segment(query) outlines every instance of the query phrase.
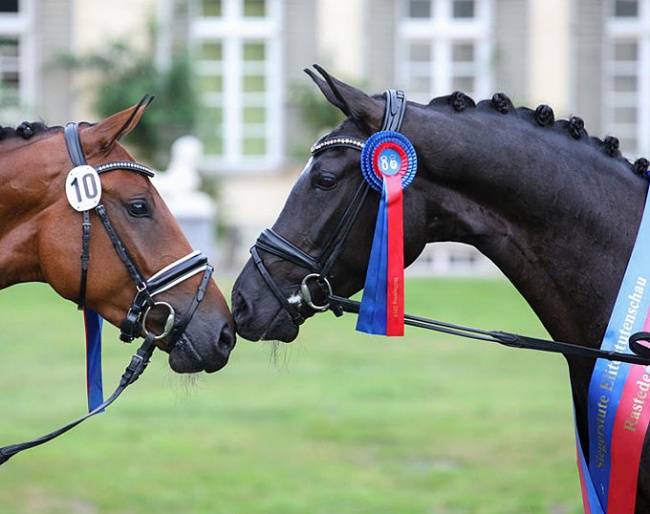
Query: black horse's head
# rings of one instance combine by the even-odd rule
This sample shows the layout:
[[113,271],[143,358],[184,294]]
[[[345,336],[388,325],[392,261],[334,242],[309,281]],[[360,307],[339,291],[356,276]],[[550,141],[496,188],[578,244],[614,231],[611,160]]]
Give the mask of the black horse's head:
[[[327,296],[330,292],[347,298],[363,287],[370,254],[380,195],[365,182],[360,169],[360,151],[368,137],[385,127],[401,125],[405,133],[414,125],[408,112],[404,115],[406,100],[388,91],[383,97],[371,97],[359,90],[336,79],[316,65],[323,79],[306,70],[329,102],[342,111],[348,118],[311,148],[312,155],[289,197],[273,228],[262,233],[251,252],[252,256],[235,283],[232,296],[232,310],[240,336],[253,341],[262,339],[289,342],[297,337],[300,323],[315,313],[328,308]],[[405,263],[411,263],[426,244],[423,210],[416,181],[405,193],[405,226],[409,227],[405,234]]]

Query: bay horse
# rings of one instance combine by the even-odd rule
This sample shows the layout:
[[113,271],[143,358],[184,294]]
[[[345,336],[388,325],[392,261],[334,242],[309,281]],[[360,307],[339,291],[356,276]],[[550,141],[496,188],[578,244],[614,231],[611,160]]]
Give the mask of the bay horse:
[[[595,139],[587,134],[582,119],[556,120],[551,107],[516,108],[504,93],[477,103],[460,91],[433,100],[426,106],[408,100],[399,132],[408,138],[417,152],[417,174],[404,194],[404,265],[412,264],[428,242],[449,241],[471,244],[494,262],[519,291],[555,340],[596,348],[602,340],[643,213],[648,185],[647,175],[648,161],[641,158],[632,163],[621,156],[616,138]],[[366,140],[385,126],[386,113],[391,110],[389,94],[372,96],[338,80],[316,65],[322,78],[311,70],[306,71],[330,103],[348,117],[312,147],[312,155],[273,226],[260,236],[232,290],[232,310],[239,336],[251,340],[294,341],[303,321],[327,307],[327,300],[314,284],[324,277],[334,294],[347,298],[363,288],[370,254],[380,194],[371,190],[364,199],[357,199],[365,184],[360,169],[360,150]],[[584,452],[588,454],[587,395],[595,359],[567,355],[577,427]],[[638,514],[650,512],[650,451],[646,437],[639,471],[636,508]],[[305,279],[306,270],[318,278]]]
[[[122,328],[122,339],[129,342],[150,330],[158,335],[155,345],[169,353],[169,366],[177,373],[215,372],[224,366],[235,343],[233,320],[223,295],[210,275],[212,268],[202,254],[194,252],[171,213],[149,179],[152,174],[146,167],[137,163],[119,141],[135,127],[149,103],[144,98],[142,102],[95,124],[70,124],[65,127],[49,127],[41,123],[24,123],[16,129],[0,128],[0,289],[23,282],[46,282],[62,297],[93,310],[114,325]],[[78,166],[83,173],[73,187],[85,187],[93,197],[101,195],[101,205],[82,214],[73,208],[67,197],[68,190],[75,191],[68,181],[70,170]]]

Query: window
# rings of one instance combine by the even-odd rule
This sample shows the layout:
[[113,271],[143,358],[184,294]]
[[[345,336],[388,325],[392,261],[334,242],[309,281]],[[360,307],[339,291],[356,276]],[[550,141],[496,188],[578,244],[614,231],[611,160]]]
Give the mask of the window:
[[431,15],[431,0],[410,0],[409,5],[409,9],[408,16],[411,18],[429,18]]
[[17,13],[19,12],[18,5],[18,0],[2,0],[0,3],[0,12],[9,13]]
[[19,42],[17,38],[4,38],[0,40],[0,105],[7,106],[14,106],[20,104],[20,91]]
[[650,119],[650,0],[610,0],[611,10],[606,24],[607,42],[605,62],[604,99],[604,115],[605,125],[611,133],[620,139],[622,152],[631,159],[650,154],[650,129],[644,121]]
[[32,10],[32,3],[28,0],[2,0],[0,4],[0,112],[2,119],[11,120],[15,118],[24,106],[28,106],[34,102],[34,69],[35,65],[33,59],[29,59],[30,54],[33,55],[34,41],[34,36],[27,30],[29,26],[28,17]]
[[266,14],[265,8],[266,4],[265,0],[244,0],[244,17],[264,17]]
[[221,0],[203,0],[201,4],[201,12],[202,16],[207,17],[218,17],[222,16],[222,4]]
[[193,36],[197,59],[197,70],[201,109],[200,134],[203,140],[206,157],[205,167],[216,172],[222,171],[270,169],[278,165],[282,155],[282,93],[280,71],[280,32],[281,0],[202,0],[200,15],[193,23]]
[[634,17],[638,16],[638,8],[639,10],[638,0],[614,0],[614,17]]
[[460,90],[472,96],[479,97],[489,94],[491,41],[490,32],[492,0],[410,0],[399,22],[397,60],[398,76],[406,80],[404,86],[415,101],[428,102],[432,97],[449,94],[455,90]]
[[474,18],[474,0],[453,0],[453,18]]

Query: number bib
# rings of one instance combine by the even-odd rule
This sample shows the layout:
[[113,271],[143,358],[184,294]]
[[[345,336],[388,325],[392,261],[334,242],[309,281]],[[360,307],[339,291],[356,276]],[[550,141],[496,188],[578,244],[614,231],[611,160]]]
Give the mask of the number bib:
[[71,206],[76,210],[82,212],[94,208],[99,204],[101,197],[101,183],[100,178],[97,172],[92,166],[86,165],[82,165],[74,168],[70,171],[67,177],[65,186],[67,199]]

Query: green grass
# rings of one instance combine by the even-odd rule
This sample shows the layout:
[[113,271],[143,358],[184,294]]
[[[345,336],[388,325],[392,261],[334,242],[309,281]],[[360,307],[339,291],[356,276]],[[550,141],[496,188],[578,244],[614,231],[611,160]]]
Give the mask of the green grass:
[[[169,371],[164,353],[157,352],[145,374],[108,411],[49,444],[14,457],[0,469],[0,510],[1,514],[280,513],[518,514],[525,513],[574,514],[581,512],[567,368],[562,357],[506,348],[408,328],[405,339],[382,339],[354,332],[355,316],[339,318],[327,313],[307,321],[297,342],[290,345],[239,341],[228,367],[217,374],[187,379]],[[0,297],[0,445],[23,441],[55,428],[84,413],[84,357],[81,314],[43,285],[27,285],[4,290]],[[488,328],[544,335],[544,331],[513,288],[503,280],[419,280],[407,281],[407,310],[412,313]],[[119,343],[114,328],[104,329],[104,389],[113,388],[135,348]]]

